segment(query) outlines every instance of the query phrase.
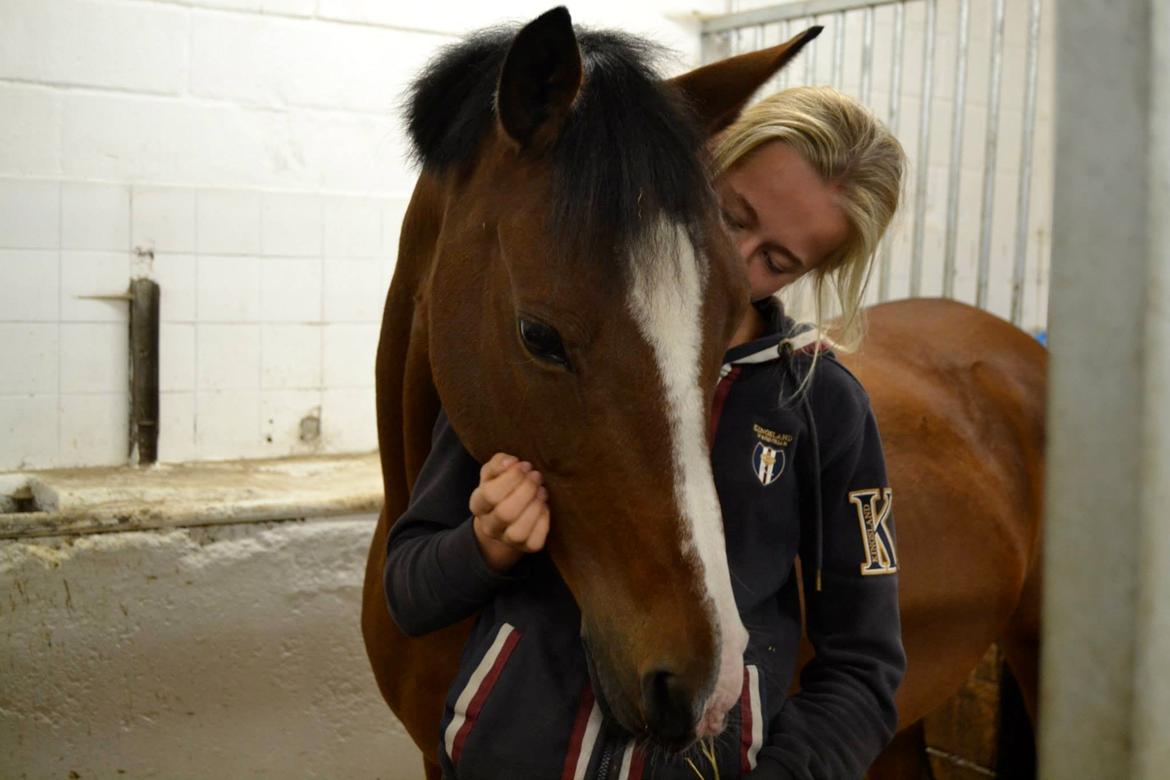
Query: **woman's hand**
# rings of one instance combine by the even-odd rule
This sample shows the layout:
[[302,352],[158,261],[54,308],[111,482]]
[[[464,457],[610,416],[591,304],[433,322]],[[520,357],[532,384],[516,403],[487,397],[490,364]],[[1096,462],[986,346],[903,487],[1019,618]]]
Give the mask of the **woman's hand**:
[[496,453],[481,469],[480,484],[472,493],[469,504],[473,519],[473,528],[481,553],[490,568],[501,573],[511,568],[527,553],[535,552],[543,548],[549,529],[548,491],[542,484],[542,475],[529,463],[503,453]]

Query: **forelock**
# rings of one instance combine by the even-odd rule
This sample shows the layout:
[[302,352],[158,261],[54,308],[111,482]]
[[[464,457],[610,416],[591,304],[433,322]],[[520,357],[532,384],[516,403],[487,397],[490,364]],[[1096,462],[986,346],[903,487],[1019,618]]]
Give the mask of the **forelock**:
[[[548,156],[553,182],[549,229],[568,254],[594,258],[625,257],[643,235],[663,218],[696,230],[713,201],[702,134],[690,110],[678,93],[663,83],[653,63],[662,50],[647,41],[619,32],[576,29],[584,70],[583,88]],[[517,26],[486,29],[441,52],[413,83],[406,111],[414,158],[425,168],[440,172],[472,166],[485,138],[496,126],[495,99],[500,73]]]

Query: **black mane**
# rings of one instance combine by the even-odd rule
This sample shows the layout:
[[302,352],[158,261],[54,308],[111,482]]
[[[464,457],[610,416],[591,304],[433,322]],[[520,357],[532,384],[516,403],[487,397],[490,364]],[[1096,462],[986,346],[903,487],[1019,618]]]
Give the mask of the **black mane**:
[[[590,31],[577,28],[576,33],[585,75],[584,86],[548,158],[554,169],[553,217],[555,234],[582,242],[593,251],[605,247],[621,251],[642,235],[661,215],[695,229],[698,215],[710,205],[711,194],[703,153],[703,138],[693,115],[680,96],[662,85],[652,63],[658,48],[643,40],[613,31]],[[501,69],[518,27],[486,29],[443,51],[414,82],[408,96],[407,123],[415,159],[425,168],[441,172],[471,163],[487,133],[495,128],[495,97]]]

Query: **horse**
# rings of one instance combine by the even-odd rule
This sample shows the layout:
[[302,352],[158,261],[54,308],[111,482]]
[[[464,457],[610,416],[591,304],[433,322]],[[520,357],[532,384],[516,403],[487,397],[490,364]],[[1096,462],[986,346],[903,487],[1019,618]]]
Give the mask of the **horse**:
[[[546,548],[582,611],[582,632],[610,709],[620,724],[653,740],[685,716],[692,736],[721,719],[739,695],[745,632],[734,606],[710,466],[707,422],[722,354],[749,301],[740,259],[723,231],[703,152],[707,139],[732,122],[754,93],[821,31],[815,27],[775,47],[719,61],[669,80],[659,80],[646,64],[647,44],[620,34],[576,31],[566,10],[558,7],[518,30],[489,30],[445,52],[415,83],[407,119],[422,168],[403,223],[398,260],[385,307],[375,366],[378,433],[385,497],[367,558],[361,623],[366,649],[381,693],[421,751],[427,777],[438,777],[438,723],[472,620],[414,639],[404,636],[390,620],[382,590],[387,538],[392,522],[405,510],[441,407],[473,457],[484,462],[496,451],[523,453],[545,474],[554,526]],[[1017,630],[1023,659],[1036,642],[1030,626],[1038,514],[1018,474],[1038,479],[1033,371],[1019,366],[1038,359],[1009,325],[956,304],[915,302],[874,308],[868,342],[849,364],[870,391],[886,445],[892,484],[901,492],[898,513],[903,616],[910,667],[899,695],[901,723],[910,726],[956,690],[991,641]]]
[[1047,351],[1027,333],[977,308],[943,299],[915,299],[878,305],[867,309],[868,331],[858,352],[839,356],[868,391],[882,436],[898,527],[899,599],[908,668],[897,696],[900,734],[870,770],[870,778],[930,777],[922,751],[921,720],[958,691],[990,646],[997,641],[1018,684],[1028,718],[1036,724],[1039,657]]

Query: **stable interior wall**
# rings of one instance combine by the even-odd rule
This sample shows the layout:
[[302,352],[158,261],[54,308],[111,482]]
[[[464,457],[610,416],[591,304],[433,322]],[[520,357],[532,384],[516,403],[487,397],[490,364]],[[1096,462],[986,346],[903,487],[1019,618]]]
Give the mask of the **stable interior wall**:
[[[162,287],[160,460],[173,461],[360,451],[375,448],[373,363],[382,303],[393,270],[399,226],[414,179],[398,114],[404,87],[436,50],[468,30],[510,19],[526,20],[549,8],[550,1],[408,3],[353,0],[8,0],[0,5],[0,366],[0,470],[121,464],[128,458],[128,306],[118,299],[134,276],[154,277]],[[635,3],[597,0],[572,5],[576,21],[641,33],[679,52],[665,67],[676,72],[697,61],[698,37],[693,10],[721,11],[715,0],[676,5],[670,0]]]
[[[36,469],[128,463],[128,314],[121,296],[134,276],[152,277],[162,288],[160,460],[174,462],[370,451],[375,447],[373,363],[382,303],[394,266],[399,225],[414,181],[398,113],[403,88],[429,57],[466,31],[507,19],[530,19],[553,3],[397,2],[368,0],[6,0],[0,4],[0,378],[0,490]],[[201,495],[207,510],[229,524],[36,537],[15,530],[0,542],[0,777],[356,777],[394,780],[419,777],[419,756],[378,694],[359,635],[360,590],[374,516],[368,513],[306,519],[294,509],[269,522],[235,522],[238,505]],[[669,75],[698,62],[697,10],[720,11],[715,2],[593,0],[571,7],[576,21],[644,34],[680,53],[663,63]],[[172,499],[144,501],[143,513],[166,512]],[[295,482],[320,488],[327,478],[309,475]],[[1,518],[18,529],[26,516]]]

